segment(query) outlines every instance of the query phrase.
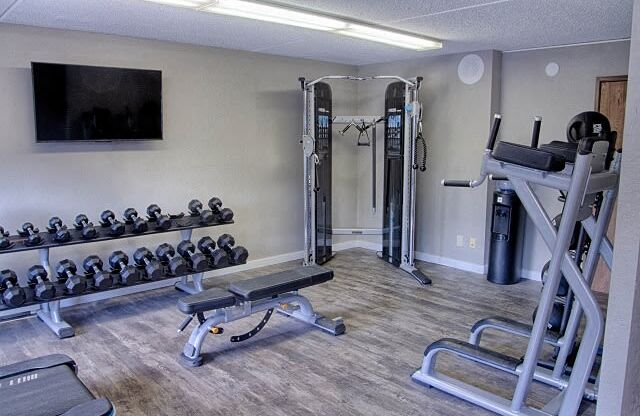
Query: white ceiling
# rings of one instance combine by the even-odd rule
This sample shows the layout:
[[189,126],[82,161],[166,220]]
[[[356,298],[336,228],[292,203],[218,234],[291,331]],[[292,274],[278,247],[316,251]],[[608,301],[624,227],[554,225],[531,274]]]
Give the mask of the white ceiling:
[[358,65],[407,59],[432,55],[495,49],[505,51],[580,43],[624,39],[630,37],[633,0],[344,0],[278,0],[282,3],[366,21],[437,38],[444,41],[444,48],[438,51],[416,52],[332,34],[227,16],[223,16],[155,4],[139,0],[0,0],[0,23],[7,23],[104,33],[260,52],[277,55],[308,58]]

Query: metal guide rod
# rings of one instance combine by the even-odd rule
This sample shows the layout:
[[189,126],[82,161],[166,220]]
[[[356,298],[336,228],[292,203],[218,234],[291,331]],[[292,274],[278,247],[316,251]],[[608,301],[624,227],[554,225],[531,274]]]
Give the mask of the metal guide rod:
[[377,177],[376,168],[376,160],[377,156],[376,153],[377,127],[377,123],[374,123],[372,129],[371,147],[372,153],[372,209],[375,214],[376,210],[376,181]]
[[353,124],[364,124],[366,128],[372,127],[372,135],[370,139],[371,154],[372,190],[372,211],[376,213],[376,182],[377,178],[376,167],[377,162],[376,158],[377,124],[385,120],[384,116],[334,116],[332,122],[334,124],[347,124],[349,128]]

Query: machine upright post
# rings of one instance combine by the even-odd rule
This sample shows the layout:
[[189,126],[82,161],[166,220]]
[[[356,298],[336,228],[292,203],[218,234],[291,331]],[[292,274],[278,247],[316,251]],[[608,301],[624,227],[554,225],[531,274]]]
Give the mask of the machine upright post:
[[[306,153],[305,145],[303,142],[303,161],[304,181],[303,185],[304,199],[304,252],[303,265],[307,266],[315,263],[316,256],[315,249],[315,199],[313,194],[315,185],[315,149],[309,154]],[[314,86],[305,85],[303,92],[303,135],[310,138],[315,143],[313,119],[315,111],[314,106]]]
[[[55,300],[50,302],[41,304],[41,309],[37,311],[38,318],[43,322],[60,338],[65,338],[75,336],[75,330],[67,322],[63,320],[60,314],[60,300]],[[41,264],[50,276],[54,279],[54,275],[50,265],[49,254],[49,248],[43,248],[39,250]]]

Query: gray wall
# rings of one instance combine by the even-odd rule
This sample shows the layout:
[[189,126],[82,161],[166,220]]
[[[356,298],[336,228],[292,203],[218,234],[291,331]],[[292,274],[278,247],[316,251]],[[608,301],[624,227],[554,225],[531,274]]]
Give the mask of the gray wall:
[[[531,136],[532,117],[536,115],[542,116],[541,144],[553,139],[566,140],[566,126],[571,117],[583,111],[594,110],[596,77],[627,74],[629,59],[629,42],[612,43],[560,48],[503,54],[502,79],[502,109],[503,119],[500,137],[506,140],[529,144]],[[541,238],[531,223],[527,220],[523,260],[523,273],[525,277],[536,278],[550,254]],[[539,189],[538,193],[543,202],[552,213],[560,213],[562,206],[557,200],[558,193],[544,189]],[[545,72],[545,68],[549,62],[556,62],[560,68],[558,75],[554,77],[548,77]]]
[[637,323],[640,312],[640,235],[638,223],[638,208],[640,204],[640,166],[637,162],[640,156],[640,1],[636,0],[634,5],[627,103],[626,111],[624,148],[617,216],[614,261],[607,314],[603,361],[597,413],[599,416],[622,415],[636,415],[640,414],[640,338],[640,328]]
[[[423,104],[423,133],[427,141],[429,152],[427,173],[418,173],[417,185],[416,224],[416,249],[418,258],[483,271],[485,251],[486,201],[487,192],[485,184],[481,189],[469,190],[441,187],[440,182],[442,178],[475,178],[479,171],[482,153],[488,135],[492,111],[500,94],[495,93],[499,85],[493,78],[499,79],[500,68],[499,55],[490,50],[476,53],[483,59],[485,68],[483,78],[475,85],[465,85],[458,78],[458,64],[463,55],[451,55],[385,64],[364,66],[360,68],[360,75],[398,75],[406,77],[424,76],[424,81],[419,95]],[[381,227],[381,209],[374,214],[370,208],[370,156],[367,151],[359,156],[358,209],[360,227]],[[384,110],[384,93],[387,82],[376,82],[376,84],[361,84],[358,89],[359,105],[358,112],[365,114],[382,114]],[[382,140],[380,146],[378,178],[378,205],[382,207],[383,165]],[[456,235],[465,236],[466,247],[456,247]],[[469,237],[477,238],[476,249],[468,248]]]
[[[302,97],[297,77],[356,72],[349,66],[218,49],[94,34],[0,25],[0,140],[3,149],[0,209],[0,225],[15,230],[23,221],[31,221],[43,228],[51,215],[58,215],[70,222],[78,212],[85,212],[95,220],[101,211],[108,208],[120,213],[130,205],[143,211],[149,203],[156,202],[168,212],[183,211],[191,198],[207,199],[218,194],[236,213],[237,225],[199,231],[197,235],[232,232],[240,243],[247,246],[253,259],[300,251],[302,244],[302,164],[299,140],[301,132]],[[34,138],[33,106],[30,61],[41,61],[158,69],[163,71],[164,141],[127,144],[35,144]],[[171,234],[156,238],[141,238],[57,249],[52,254],[52,261],[69,256],[77,261],[90,252],[105,255],[118,248],[131,250],[143,244],[151,247],[162,241],[179,242],[179,234]],[[337,224],[355,222],[355,172],[350,179],[349,169],[342,168],[336,185],[335,214]],[[357,102],[355,86],[344,84],[335,89],[336,110],[353,113]],[[19,272],[37,261],[37,252],[1,258],[1,267],[16,267]],[[349,164],[350,147],[335,159],[335,165]]]
[[[525,143],[530,140],[532,115],[543,116],[542,140],[564,139],[566,123],[574,114],[594,108],[595,79],[599,76],[627,74],[629,41],[603,44],[518,52],[503,54],[493,51],[479,52],[485,64],[485,74],[478,84],[468,86],[459,81],[456,68],[463,54],[360,67],[360,75],[389,74],[407,76],[421,75],[426,77],[420,95],[425,108],[424,130],[429,146],[429,170],[418,176],[417,225],[417,244],[418,258],[482,272],[488,251],[485,230],[490,218],[486,205],[493,187],[474,190],[444,189],[439,182],[442,178],[471,178],[477,175],[481,154],[487,135],[490,115],[498,111],[504,114],[500,137],[510,141]],[[366,228],[381,226],[381,209],[374,213],[370,208],[371,193],[370,153],[368,148],[359,148],[358,153],[358,226]],[[550,255],[536,231],[527,220],[523,245],[522,274],[528,278],[538,278],[539,271]],[[358,85],[359,114],[382,114],[385,82]],[[540,196],[551,212],[560,212],[561,206],[556,200],[556,193],[540,189]],[[378,207],[382,206],[383,167],[382,150],[378,154]],[[545,66],[552,61],[558,63],[561,71],[551,79],[545,73]],[[456,235],[465,236],[465,248],[456,247]],[[470,236],[478,239],[478,247],[472,250],[468,245]],[[380,238],[368,237],[367,241],[380,245]]]

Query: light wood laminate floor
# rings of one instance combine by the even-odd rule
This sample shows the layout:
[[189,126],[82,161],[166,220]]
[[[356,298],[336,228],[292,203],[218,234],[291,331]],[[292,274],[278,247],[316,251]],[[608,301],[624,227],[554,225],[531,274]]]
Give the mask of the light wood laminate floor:
[[[348,328],[345,335],[334,337],[298,322],[275,314],[265,329],[256,337],[240,344],[229,343],[229,335],[244,333],[260,321],[262,314],[225,325],[225,335],[208,337],[204,345],[206,364],[196,369],[181,367],[178,356],[193,326],[180,335],[175,330],[184,317],[175,306],[180,293],[170,288],[79,306],[63,311],[63,317],[76,328],[77,336],[59,341],[44,324],[33,318],[0,323],[0,365],[52,353],[65,353],[79,364],[79,375],[94,393],[112,399],[120,415],[428,415],[487,415],[491,413],[435,389],[428,389],[411,381],[410,374],[420,366],[425,346],[441,337],[468,338],[469,329],[476,320],[490,315],[503,315],[528,322],[540,291],[540,283],[527,281],[511,286],[500,286],[489,283],[481,276],[427,263],[418,263],[419,267],[433,277],[434,285],[422,287],[407,274],[380,260],[370,250],[354,249],[341,252],[327,265],[335,271],[334,281],[302,291],[320,312],[330,317],[342,316]],[[515,378],[479,367],[468,362],[443,355],[438,369],[506,396],[514,389]],[[522,339],[487,334],[484,344],[510,355],[521,356],[527,346]],[[246,278],[298,266],[297,261],[235,274],[232,279]],[[534,384],[529,402],[537,406],[556,392],[552,389]],[[230,276],[207,279],[206,284],[224,287]],[[584,415],[594,415],[595,405],[583,402]]]

